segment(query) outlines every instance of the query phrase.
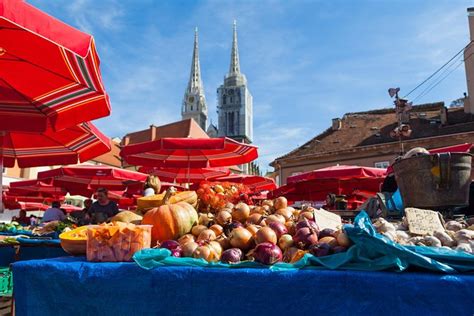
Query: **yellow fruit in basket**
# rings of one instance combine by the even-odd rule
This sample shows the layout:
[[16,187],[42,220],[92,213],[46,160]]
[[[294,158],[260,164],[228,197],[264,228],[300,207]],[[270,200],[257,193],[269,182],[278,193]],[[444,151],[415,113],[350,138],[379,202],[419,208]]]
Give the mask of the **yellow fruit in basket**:
[[139,215],[131,211],[122,211],[110,219],[111,222],[120,222],[127,223],[140,224],[142,220],[142,216]]
[[59,236],[61,245],[64,251],[72,255],[85,255],[87,247],[87,230],[88,226],[82,226],[73,230],[66,232],[60,234]]

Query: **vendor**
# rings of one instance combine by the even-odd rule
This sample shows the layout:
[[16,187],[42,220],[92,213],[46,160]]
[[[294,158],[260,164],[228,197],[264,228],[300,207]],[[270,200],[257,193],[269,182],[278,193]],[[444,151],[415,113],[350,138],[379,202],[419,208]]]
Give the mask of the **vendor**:
[[158,177],[153,175],[149,175],[147,178],[147,179],[144,186],[144,191],[143,195],[146,196],[151,196],[157,194],[159,194],[161,190],[161,183]]
[[44,213],[42,221],[45,223],[47,222],[56,221],[62,221],[66,219],[66,215],[64,213],[60,208],[60,202],[56,201],[54,201],[51,206],[51,208],[48,208]]
[[96,193],[97,197],[97,201],[93,203],[89,209],[88,213],[91,219],[91,224],[98,224],[106,222],[110,218],[116,215],[119,211],[117,204],[114,202],[109,200],[108,195],[108,190],[105,188],[99,188]]
[[89,224],[90,222],[89,210],[90,210],[93,201],[90,199],[86,199],[84,202],[84,207],[82,210],[71,212],[71,217],[75,219],[78,225],[81,226]]
[[27,217],[27,213],[26,210],[21,209],[19,213],[19,217],[15,217],[11,220],[18,222],[20,225],[25,226],[29,226],[30,224],[30,217]]

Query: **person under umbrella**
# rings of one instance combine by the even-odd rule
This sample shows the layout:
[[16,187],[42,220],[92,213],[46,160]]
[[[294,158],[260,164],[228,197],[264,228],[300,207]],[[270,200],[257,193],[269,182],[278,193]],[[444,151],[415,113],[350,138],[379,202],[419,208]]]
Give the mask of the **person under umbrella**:
[[110,218],[118,214],[119,210],[117,204],[108,198],[108,190],[105,188],[99,188],[96,193],[97,197],[97,201],[93,203],[88,212],[91,219],[91,224],[98,224],[106,222]]
[[45,223],[53,221],[62,221],[66,219],[66,216],[62,210],[60,209],[61,205],[59,201],[54,201],[52,204],[51,208],[48,208],[44,213],[42,221]]

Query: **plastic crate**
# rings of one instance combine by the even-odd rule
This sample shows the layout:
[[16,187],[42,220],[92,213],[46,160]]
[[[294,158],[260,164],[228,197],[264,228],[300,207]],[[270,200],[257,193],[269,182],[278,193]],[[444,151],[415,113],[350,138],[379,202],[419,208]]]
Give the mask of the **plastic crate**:
[[0,296],[11,295],[13,288],[12,274],[10,268],[0,268]]

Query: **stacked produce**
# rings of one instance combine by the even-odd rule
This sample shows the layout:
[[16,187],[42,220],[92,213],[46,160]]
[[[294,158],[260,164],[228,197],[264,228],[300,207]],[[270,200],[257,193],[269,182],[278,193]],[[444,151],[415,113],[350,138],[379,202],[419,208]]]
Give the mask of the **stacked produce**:
[[90,226],[87,229],[87,261],[108,261],[113,262],[130,261],[134,253],[145,248],[149,248],[151,244],[151,226],[145,225],[136,225],[129,223],[114,222],[113,223]]
[[[267,200],[260,206],[251,206],[243,202],[235,204],[228,202],[221,207],[219,202],[200,209],[210,212],[197,214],[190,209],[189,205],[165,205],[146,213],[143,222],[154,224],[152,236],[157,240],[159,247],[169,249],[174,257],[186,257],[201,258],[209,262],[221,261],[227,263],[237,263],[243,260],[253,260],[268,265],[283,261],[293,263],[300,260],[307,252],[319,257],[344,251],[352,244],[342,229],[334,230],[320,227],[315,219],[314,209],[308,208],[300,211],[288,206],[285,197],[280,197],[273,201]],[[218,194],[226,194],[218,187],[211,189]],[[148,217],[154,220],[145,221]]]
[[474,219],[470,219],[469,221],[449,221],[444,225],[444,229],[441,228],[430,233],[424,234],[423,235],[410,233],[408,224],[406,218],[398,222],[389,222],[382,218],[378,218],[373,224],[377,231],[381,234],[393,241],[403,245],[410,245],[436,247],[458,250],[474,254]]

